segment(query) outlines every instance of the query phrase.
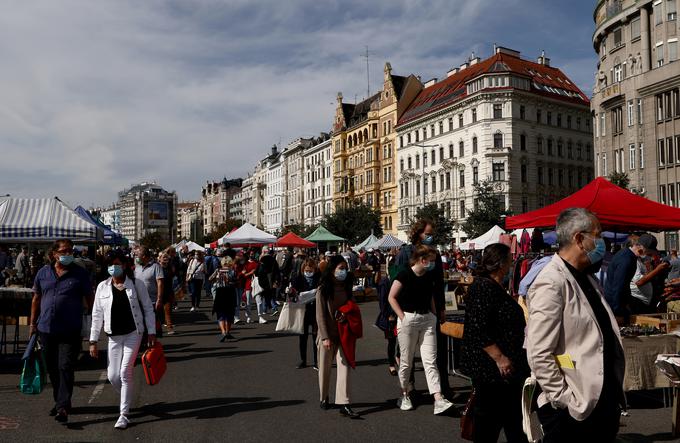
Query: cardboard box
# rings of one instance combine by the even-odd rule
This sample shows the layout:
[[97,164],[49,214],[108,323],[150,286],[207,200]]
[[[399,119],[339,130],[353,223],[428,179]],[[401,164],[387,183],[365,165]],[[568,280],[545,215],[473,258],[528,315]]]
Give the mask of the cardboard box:
[[653,326],[667,333],[669,333],[680,327],[680,313],[659,313],[657,314],[631,315],[631,324],[636,324],[644,326]]

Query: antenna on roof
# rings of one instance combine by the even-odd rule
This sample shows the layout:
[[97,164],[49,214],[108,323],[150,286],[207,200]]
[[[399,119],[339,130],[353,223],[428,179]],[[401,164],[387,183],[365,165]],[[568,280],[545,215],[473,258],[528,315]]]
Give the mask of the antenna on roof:
[[368,99],[370,96],[370,88],[369,57],[370,55],[374,54],[371,50],[369,53],[369,47],[365,45],[365,53],[360,56],[366,59],[367,86],[367,93],[366,98]]

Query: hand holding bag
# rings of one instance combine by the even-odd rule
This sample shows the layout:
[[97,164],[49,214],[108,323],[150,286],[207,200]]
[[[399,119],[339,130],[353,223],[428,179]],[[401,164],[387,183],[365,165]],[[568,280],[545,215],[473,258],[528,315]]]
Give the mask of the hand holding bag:
[[259,281],[259,278],[255,275],[252,280],[251,289],[252,287],[252,295],[255,296],[262,294],[264,290]]
[[304,325],[305,305],[300,303],[291,303],[285,302],[279,316],[275,331],[280,332],[287,332],[297,334],[303,334],[304,330]]
[[146,381],[148,385],[154,385],[158,383],[166,371],[167,365],[165,357],[161,343],[158,340],[142,354],[142,365]]
[[37,334],[33,334],[30,339],[26,350],[22,358],[24,363],[19,385],[20,392],[31,395],[35,395],[41,393],[46,383],[46,376],[47,372],[45,358]]

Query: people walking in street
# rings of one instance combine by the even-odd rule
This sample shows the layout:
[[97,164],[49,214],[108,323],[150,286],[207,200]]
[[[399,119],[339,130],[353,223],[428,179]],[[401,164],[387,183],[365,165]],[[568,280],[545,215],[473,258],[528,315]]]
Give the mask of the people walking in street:
[[388,277],[378,273],[377,279],[378,281],[377,288],[380,311],[376,322],[376,326],[383,331],[387,344],[388,369],[391,376],[395,376],[399,375],[397,369],[399,365],[399,356],[397,352],[397,317],[389,303],[389,295],[391,283]]
[[[298,370],[307,367],[307,347],[309,332],[311,330],[313,341],[313,365],[314,369],[318,370],[318,350],[316,345],[318,328],[316,320],[316,301],[306,304],[305,309],[303,332],[299,337],[299,350],[300,360],[297,366]],[[293,289],[296,294],[317,289],[319,285],[321,274],[317,269],[316,262],[312,259],[308,259],[302,267],[302,273],[297,275],[293,283]]]
[[159,337],[162,337],[162,331],[160,326],[164,320],[163,307],[161,297],[164,292],[166,282],[161,265],[157,262],[149,249],[144,246],[140,246],[137,251],[136,265],[134,271],[135,279],[143,282],[146,287],[154,309],[157,324],[156,333]]
[[475,278],[467,293],[461,364],[461,371],[471,378],[475,393],[473,416],[475,427],[474,442],[496,442],[502,428],[509,443],[528,441],[522,429],[522,415],[521,404],[523,383],[529,375],[526,353],[523,349],[525,322],[523,310],[503,286],[503,281],[512,265],[510,246],[499,243],[485,247]]
[[[556,229],[560,248],[530,287],[527,299],[529,315],[526,344],[529,365],[542,392],[538,398],[538,414],[543,430],[545,443],[582,441],[613,442],[618,432],[620,417],[620,405],[625,404],[623,396],[623,381],[625,361],[618,324],[595,279],[587,270],[601,261],[605,250],[600,223],[594,214],[584,208],[571,208],[563,211],[557,218]],[[631,252],[632,257],[643,255],[646,249],[657,246],[648,243]]]
[[162,310],[164,314],[164,322],[168,335],[174,335],[175,333],[174,326],[172,320],[172,307],[175,301],[175,295],[173,283],[177,272],[174,264],[170,256],[167,252],[162,252],[159,256],[159,262],[162,268],[164,277],[163,291],[159,298],[162,305]]
[[434,414],[441,414],[453,405],[441,393],[440,373],[436,365],[437,350],[435,333],[438,320],[433,295],[435,285],[433,272],[438,254],[432,247],[418,244],[413,253],[410,267],[399,272],[390,289],[389,303],[398,318],[397,322],[398,338],[401,355],[398,374],[402,393],[399,403],[400,408],[405,411],[414,409],[410,396],[409,381],[416,349],[419,345],[429,391],[434,397]]
[[[249,251],[247,254],[247,260],[241,272],[245,283],[244,287],[245,295],[245,307],[246,323],[250,323],[253,321],[251,313],[253,300],[253,287],[252,289],[253,278],[258,267],[258,263],[254,251]],[[257,311],[259,323],[267,323],[263,316],[265,312],[264,309],[264,303],[260,304],[262,297],[259,298],[255,297],[257,300]]]
[[[233,270],[236,278],[235,291],[236,291],[235,298],[235,302],[234,325],[235,325],[241,322],[240,316],[241,306],[246,307],[244,298],[245,294],[245,286],[246,282],[243,273],[246,262],[243,252],[238,251],[233,262]],[[250,320],[250,310],[244,309],[246,315],[246,319]]]
[[221,334],[219,338],[220,342],[227,340],[237,340],[230,332],[234,323],[234,318],[236,299],[236,276],[233,267],[233,260],[226,256],[222,258],[221,267],[214,272],[209,278],[215,286],[216,293],[212,312],[216,315]]
[[[214,255],[212,250],[208,248],[205,252],[204,262],[205,272],[205,276],[212,276],[215,271],[221,268],[220,259]],[[214,300],[215,294],[213,287],[213,282],[208,278],[203,279],[205,293],[211,295]]]
[[148,340],[150,347],[155,343],[156,323],[152,303],[145,284],[141,279],[135,279],[128,258],[120,251],[113,251],[107,258],[106,265],[110,278],[98,284],[93,308],[89,347],[89,352],[92,358],[98,358],[97,344],[102,327],[108,336],[108,363],[107,372],[109,381],[120,396],[120,415],[114,427],[118,429],[126,429],[130,422],[129,415],[134,396],[134,366],[145,329],[148,334]]
[[318,348],[319,368],[320,407],[325,410],[330,409],[329,394],[330,376],[333,359],[335,359],[337,368],[335,396],[335,404],[340,406],[340,414],[353,419],[359,418],[359,414],[353,411],[351,407],[351,388],[350,365],[341,345],[337,319],[341,317],[338,310],[352,298],[353,275],[348,272],[348,265],[341,255],[330,256],[328,264],[321,277],[320,284],[316,297],[316,319],[318,326],[317,344]]
[[280,284],[280,271],[277,263],[274,257],[270,253],[269,249],[263,248],[259,266],[255,274],[258,278],[258,282],[262,289],[261,295],[259,295],[264,302],[265,309],[272,309],[272,315],[276,315],[278,312],[275,301],[275,293]]
[[186,280],[191,296],[191,304],[192,306],[190,310],[192,312],[196,311],[200,306],[201,296],[201,292],[205,275],[205,267],[202,251],[194,251],[194,256],[190,259],[187,270]]
[[17,256],[14,267],[16,271],[16,277],[22,286],[23,287],[27,287],[30,283],[30,267],[29,262],[28,247],[23,246],[20,253]]
[[73,263],[73,241],[66,239],[55,241],[50,250],[50,263],[39,270],[34,280],[30,324],[30,334],[39,333],[46,358],[47,369],[53,390],[54,406],[50,412],[58,422],[66,423],[72,406],[71,400],[73,392],[75,364],[81,348],[81,335],[83,306],[83,300],[92,301],[92,286],[87,272]]

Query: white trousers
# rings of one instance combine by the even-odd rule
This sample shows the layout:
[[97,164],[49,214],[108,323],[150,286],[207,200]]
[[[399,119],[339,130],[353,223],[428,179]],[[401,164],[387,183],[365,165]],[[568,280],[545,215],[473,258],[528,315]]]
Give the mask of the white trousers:
[[109,336],[108,345],[108,379],[116,391],[120,393],[120,415],[128,415],[133,397],[133,379],[134,363],[138,353],[142,338],[135,330],[131,334],[123,335]]
[[437,345],[436,340],[436,317],[433,313],[421,314],[405,312],[404,320],[397,320],[398,341],[400,348],[400,364],[398,374],[402,390],[406,391],[408,385],[416,350],[420,344],[420,353],[430,394],[441,392],[440,377],[436,364]]

